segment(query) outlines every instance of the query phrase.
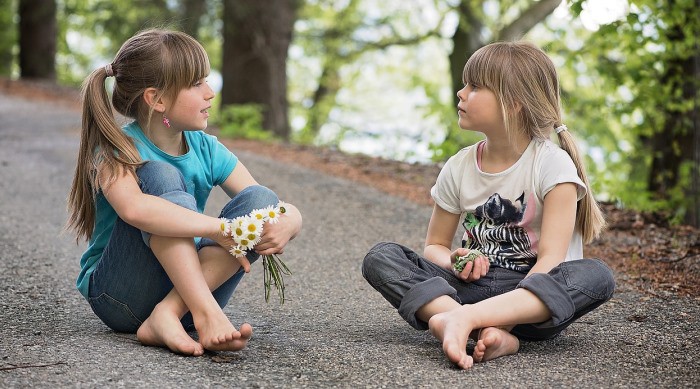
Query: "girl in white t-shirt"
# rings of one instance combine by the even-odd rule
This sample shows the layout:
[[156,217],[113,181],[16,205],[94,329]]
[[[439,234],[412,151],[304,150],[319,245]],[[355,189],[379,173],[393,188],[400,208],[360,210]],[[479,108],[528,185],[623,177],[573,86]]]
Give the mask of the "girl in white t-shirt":
[[[458,123],[461,128],[484,133],[486,140],[463,149],[448,160],[431,191],[435,204],[428,228],[423,257],[396,243],[379,243],[366,255],[363,265],[363,275],[398,311],[403,318],[416,329],[427,329],[442,342],[446,357],[463,369],[471,367],[474,361],[481,362],[518,352],[520,340],[545,340],[556,336],[572,322],[610,299],[615,287],[613,274],[601,260],[583,258],[582,243],[595,239],[606,224],[591,191],[583,165],[572,136],[562,123],[558,79],[553,63],[542,50],[526,42],[492,43],[480,49],[468,60],[463,73],[464,88],[458,92]],[[452,242],[460,222],[464,228],[462,247],[452,250]],[[460,272],[454,268],[458,258],[467,255],[471,258]],[[472,355],[467,354],[468,337],[477,341]],[[560,146],[549,140],[552,131],[556,133]]]

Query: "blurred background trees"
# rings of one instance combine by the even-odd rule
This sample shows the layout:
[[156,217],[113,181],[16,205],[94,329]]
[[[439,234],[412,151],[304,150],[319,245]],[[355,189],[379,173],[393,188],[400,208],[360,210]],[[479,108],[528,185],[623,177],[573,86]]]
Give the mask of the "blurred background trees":
[[[213,66],[210,82],[220,90],[220,126],[240,135],[277,138],[288,141],[337,146],[344,150],[412,161],[441,161],[480,137],[458,129],[455,124],[455,93],[461,86],[461,70],[470,53],[492,41],[525,38],[545,48],[560,69],[566,121],[587,156],[593,184],[602,198],[631,208],[667,212],[674,221],[700,225],[700,131],[697,124],[700,81],[700,0],[296,0],[0,0],[0,77],[39,80],[77,86],[90,70],[109,62],[122,42],[142,28],[165,27],[180,29],[196,37],[207,49]],[[597,9],[601,20],[591,24],[590,16]]]

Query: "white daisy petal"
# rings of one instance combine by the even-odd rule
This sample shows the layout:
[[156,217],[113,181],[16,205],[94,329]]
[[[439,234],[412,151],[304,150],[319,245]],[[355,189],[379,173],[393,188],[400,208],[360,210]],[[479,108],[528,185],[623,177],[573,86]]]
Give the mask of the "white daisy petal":
[[221,231],[222,235],[226,236],[230,236],[231,232],[231,227],[232,225],[230,220],[225,218],[220,218],[221,222]]
[[263,225],[263,221],[261,220],[250,218],[246,218],[242,223],[240,227],[241,232],[242,232],[241,236],[245,237],[250,234],[254,234],[258,237],[262,236]]
[[234,219],[231,224],[230,236],[236,241],[241,239],[245,232],[243,228],[243,224],[246,222],[246,218],[237,217],[239,218]]
[[266,219],[266,215],[265,208],[261,209],[256,209],[252,211],[249,215],[252,219],[257,220],[263,221],[263,223]]
[[278,223],[279,219],[280,215],[281,215],[280,209],[281,208],[277,207],[270,206],[265,208],[266,215],[267,217],[267,221],[272,224]]
[[241,257],[246,255],[246,250],[242,247],[239,245],[235,246],[232,246],[230,250],[228,251],[235,257]]

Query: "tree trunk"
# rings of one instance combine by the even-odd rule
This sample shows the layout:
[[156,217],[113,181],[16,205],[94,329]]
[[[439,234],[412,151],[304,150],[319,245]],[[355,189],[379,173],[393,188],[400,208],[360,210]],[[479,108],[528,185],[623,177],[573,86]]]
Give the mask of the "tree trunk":
[[20,48],[19,59],[21,77],[26,79],[31,78],[55,80],[56,76],[55,63],[57,31],[56,10],[55,0],[19,0],[19,44]]
[[[670,192],[680,184],[684,199],[686,211],[685,218],[686,223],[695,226],[699,226],[700,195],[698,179],[700,172],[700,130],[698,126],[698,64],[700,54],[696,53],[687,58],[674,60],[667,63],[667,71],[661,81],[661,85],[671,85],[673,90],[679,90],[678,99],[673,106],[683,106],[683,102],[694,101],[694,108],[687,110],[673,110],[668,108],[670,103],[665,110],[665,119],[663,128],[652,135],[648,141],[649,149],[652,153],[652,163],[648,181],[648,189],[660,199],[666,199],[670,196]],[[686,38],[680,26],[669,31],[668,38],[672,41],[682,41]],[[688,182],[681,182],[682,177],[681,172],[683,164],[690,164]]]
[[[692,59],[693,63],[693,75],[691,79],[695,81],[695,85],[693,89],[693,110],[691,116],[692,120],[693,138],[693,143],[691,181],[691,186],[690,195],[692,199],[690,203],[690,208],[686,216],[686,223],[695,227],[700,227],[700,105],[700,95],[699,91],[700,87],[700,46],[696,39],[695,48],[695,54]],[[698,9],[700,9],[700,1],[697,1]]]
[[233,104],[260,104],[263,108],[263,127],[284,139],[289,139],[290,133],[288,113],[286,63],[288,48],[291,42],[298,3],[297,0],[276,0],[272,5],[265,1],[255,0],[224,0],[223,33],[224,39],[222,73],[223,78],[222,99],[222,106]]
[[467,0],[460,3],[459,10],[460,20],[458,25],[452,38],[453,45],[453,49],[449,56],[454,106],[458,103],[458,99],[456,95],[457,92],[464,87],[462,77],[464,66],[469,57],[485,43],[481,41],[480,36],[483,25],[477,16],[475,11],[471,6],[471,2]]
[[182,14],[181,25],[182,31],[197,39],[202,16],[203,16],[206,9],[206,0],[182,0],[181,6]]

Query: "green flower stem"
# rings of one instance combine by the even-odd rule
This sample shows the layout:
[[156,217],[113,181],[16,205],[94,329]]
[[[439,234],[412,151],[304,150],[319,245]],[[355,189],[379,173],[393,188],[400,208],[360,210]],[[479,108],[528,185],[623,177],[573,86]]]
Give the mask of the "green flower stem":
[[283,261],[278,256],[273,254],[274,255],[263,255],[264,281],[265,297],[265,301],[269,303],[270,292],[273,285],[277,290],[281,305],[285,302],[284,284],[283,275],[291,275],[292,273]]

